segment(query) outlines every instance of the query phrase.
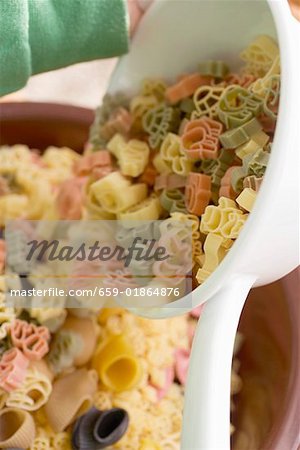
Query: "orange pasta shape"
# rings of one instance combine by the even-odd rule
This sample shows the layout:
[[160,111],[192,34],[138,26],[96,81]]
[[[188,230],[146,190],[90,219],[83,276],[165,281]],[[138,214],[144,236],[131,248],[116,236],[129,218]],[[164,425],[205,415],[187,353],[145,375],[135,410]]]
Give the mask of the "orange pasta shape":
[[86,176],[90,174],[94,174],[94,172],[106,168],[107,172],[109,167],[111,172],[112,168],[112,162],[110,153],[106,150],[102,150],[85,156],[79,160],[75,162],[74,169],[74,173],[78,176]]
[[183,149],[188,157],[194,159],[216,159],[218,156],[218,151],[220,147],[219,138],[220,134],[222,133],[223,127],[221,123],[207,117],[203,117],[203,118],[190,121],[187,123],[183,131],[182,140]]
[[223,177],[221,180],[221,184],[219,192],[219,197],[226,197],[235,200],[237,196],[237,194],[233,189],[231,183],[231,179],[232,173],[235,168],[240,166],[232,166],[228,168]]
[[176,103],[181,100],[192,95],[198,87],[205,85],[210,84],[211,77],[207,76],[203,76],[197,73],[192,74],[184,76],[175,84],[166,89],[165,95],[167,100],[172,104]]
[[120,133],[124,135],[128,134],[131,127],[132,122],[132,118],[130,113],[124,107],[120,107],[113,111],[109,119],[101,128],[101,134],[104,138],[108,140],[116,133]]
[[76,220],[81,218],[82,213],[83,191],[83,187],[85,183],[85,178],[73,178],[62,183],[58,191],[56,203],[60,218],[67,220]]
[[203,213],[206,207],[209,203],[211,196],[211,177],[207,175],[198,173],[191,172],[187,178],[187,183],[185,191],[185,201],[187,209],[191,214],[200,215]]

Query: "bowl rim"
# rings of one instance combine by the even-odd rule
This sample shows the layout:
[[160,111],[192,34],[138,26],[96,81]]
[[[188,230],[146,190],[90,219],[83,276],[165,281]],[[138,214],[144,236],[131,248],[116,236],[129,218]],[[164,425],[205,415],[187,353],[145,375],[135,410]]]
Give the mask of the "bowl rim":
[[33,102],[4,102],[0,103],[0,128],[2,122],[13,122],[17,120],[21,120],[28,121],[32,120],[47,121],[52,120],[65,122],[70,121],[77,122],[83,125],[90,126],[94,118],[94,112],[92,109],[74,105],[46,102]]

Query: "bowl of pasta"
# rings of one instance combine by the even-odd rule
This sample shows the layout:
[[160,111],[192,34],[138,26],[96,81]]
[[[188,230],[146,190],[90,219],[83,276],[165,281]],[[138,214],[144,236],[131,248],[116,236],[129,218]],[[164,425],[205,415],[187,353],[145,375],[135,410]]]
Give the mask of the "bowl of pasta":
[[[285,278],[267,286],[252,289],[239,325],[241,348],[234,359],[232,374],[232,431],[232,447],[237,450],[267,448],[274,450],[286,448],[296,449],[297,429],[297,393],[299,389],[299,319],[295,286],[299,285],[299,272],[295,271]],[[7,346],[8,327],[2,324],[19,319],[18,326],[28,319],[32,327],[48,328],[46,339],[51,335],[51,356],[47,356],[47,364],[56,368],[50,373],[43,360],[30,363],[30,374],[32,383],[33,376],[40,372],[38,401],[26,396],[26,402],[18,409],[19,397],[3,390],[3,377],[0,392],[0,420],[6,414],[5,425],[10,416],[12,423],[17,410],[25,442],[13,441],[1,428],[0,441],[6,442],[8,447],[16,446],[24,448],[33,444],[39,445],[52,444],[53,448],[70,449],[70,427],[79,404],[69,400],[72,386],[76,386],[86,395],[80,407],[90,402],[91,390],[96,391],[94,373],[86,369],[86,364],[98,350],[96,346],[97,337],[93,330],[94,323],[89,316],[80,316],[62,308],[56,312],[36,309],[34,314],[28,310],[18,317],[15,312],[0,304],[0,334],[1,354]],[[64,105],[33,103],[7,103],[0,106],[1,131],[0,136],[0,179],[10,151],[15,154],[10,163],[18,165],[24,159],[24,168],[19,166],[20,174],[27,171],[31,163],[36,165],[40,155],[46,155],[40,164],[40,171],[48,167],[50,179],[58,183],[66,183],[77,155],[83,153],[88,137],[89,128],[93,120],[93,112],[83,108]],[[139,425],[131,425],[120,444],[112,447],[125,449],[179,449],[179,438],[181,422],[181,410],[175,414],[175,407],[182,406],[183,389],[176,391],[179,379],[183,385],[182,374],[179,369],[168,405],[160,406],[161,415],[174,413],[173,434],[164,415],[166,430],[157,424],[157,413],[148,406],[142,411],[145,423],[139,418]],[[133,328],[132,341],[136,346],[136,350],[147,366],[147,358],[142,356],[141,343],[147,348],[141,326],[148,332],[148,339],[157,340],[157,356],[164,350],[169,353],[175,345],[184,347],[191,325],[190,318],[171,318],[158,321],[165,328],[160,328],[160,335],[155,320],[139,318],[133,319],[133,315],[124,315],[115,309],[110,312],[103,310],[98,317],[98,324],[105,336],[108,330],[119,329],[122,319]],[[124,416],[124,410],[128,410],[131,417],[138,421],[141,395],[145,396],[143,402],[151,404],[151,396],[154,392],[161,398],[166,393],[154,386],[161,384],[155,378],[159,372],[154,364],[151,385],[132,391],[133,395],[113,394],[101,389],[93,393],[95,406],[121,416],[118,430],[128,426]],[[0,220],[2,229],[7,215],[11,218],[21,217],[27,207],[37,220],[44,206],[36,207],[39,202],[51,210],[46,198],[47,192],[40,184],[40,189],[46,196],[42,198],[37,190],[33,192],[30,202],[36,205],[34,209],[24,199],[21,191],[16,189],[9,205],[3,201],[6,195],[6,186],[3,182],[0,186]],[[71,376],[54,349],[60,339],[71,339],[67,333],[71,330],[80,337],[77,343],[82,341],[85,349],[73,360],[77,368]],[[120,345],[134,368],[137,364],[128,343],[109,342],[108,350],[113,354]],[[59,401],[57,397],[53,399],[53,392],[59,392],[64,389],[66,408],[58,418],[55,412]],[[166,347],[164,335],[167,327],[172,331],[172,344]],[[151,428],[154,435],[160,436],[160,441],[155,448]],[[143,440],[141,436],[147,432],[150,439]],[[3,278],[0,257],[0,283]],[[49,424],[56,431],[49,434]],[[176,353],[180,355],[185,354],[182,348]],[[57,378],[66,382],[59,386]],[[77,153],[69,155],[70,148]],[[73,431],[72,442],[76,444]],[[12,339],[16,339],[16,334],[12,334]],[[2,289],[0,284],[0,301]],[[72,210],[76,219],[76,211]]]
[[1,145],[14,145],[19,143],[35,149],[44,150],[50,146],[62,147],[67,146],[78,152],[82,152],[84,142],[88,140],[88,129],[93,120],[93,112],[87,109],[78,107],[73,107],[69,105],[27,102],[25,103],[2,103],[0,106],[0,112],[1,128],[0,139]]

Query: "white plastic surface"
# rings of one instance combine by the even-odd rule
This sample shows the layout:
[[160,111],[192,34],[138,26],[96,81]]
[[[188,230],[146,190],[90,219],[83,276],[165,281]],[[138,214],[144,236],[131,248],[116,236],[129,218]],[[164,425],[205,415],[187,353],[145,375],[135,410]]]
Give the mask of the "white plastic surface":
[[213,297],[205,304],[203,312],[199,320],[193,342],[192,353],[185,392],[185,400],[181,446],[181,450],[216,450],[230,448],[230,393],[231,365],[235,336],[241,312],[250,289],[255,281],[254,276],[238,276],[228,284],[222,287],[221,291]]
[[143,79],[149,77],[162,77],[175,81],[176,76],[186,71],[195,70],[199,61],[207,59],[223,59],[229,62],[233,69],[239,67],[240,63],[238,55],[258,34],[268,34],[275,38],[276,31],[267,2],[256,0],[156,0],[147,12],[135,34],[129,54],[121,58],[115,71],[110,81],[109,92],[121,90],[132,92],[137,91]]

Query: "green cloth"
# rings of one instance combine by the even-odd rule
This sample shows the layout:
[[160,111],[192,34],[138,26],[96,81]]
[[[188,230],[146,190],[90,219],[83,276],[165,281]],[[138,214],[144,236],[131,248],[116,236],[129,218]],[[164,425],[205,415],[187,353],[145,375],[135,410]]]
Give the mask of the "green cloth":
[[120,55],[128,51],[128,30],[129,20],[125,0],[0,0],[0,96],[10,93],[24,87],[31,75],[59,68],[80,62]]

